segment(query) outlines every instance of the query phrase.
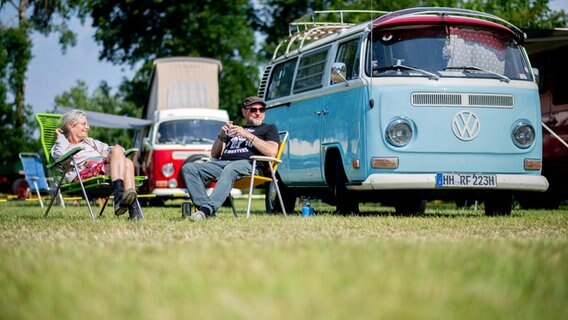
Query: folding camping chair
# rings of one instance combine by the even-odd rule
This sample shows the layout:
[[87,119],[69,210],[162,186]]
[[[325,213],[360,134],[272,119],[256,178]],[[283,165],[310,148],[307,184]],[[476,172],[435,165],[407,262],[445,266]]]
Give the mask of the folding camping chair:
[[[49,185],[48,180],[45,174],[43,163],[40,157],[37,153],[25,152],[21,152],[19,155],[23,168],[26,180],[29,190],[37,195],[41,208],[45,208],[43,202],[41,195],[43,193],[51,194],[54,190]],[[65,207],[62,195],[58,191],[57,196],[62,207]]]
[[[252,175],[244,177],[236,181],[233,188],[238,189],[249,189],[247,209],[246,217],[250,217],[250,213],[252,198],[254,187],[272,182],[273,181],[283,214],[286,216],[285,208],[278,185],[278,181],[276,176],[276,172],[281,161],[281,157],[283,152],[289,135],[288,131],[279,131],[280,138],[280,142],[276,157],[260,156],[250,156],[253,161],[252,168]],[[269,176],[260,176],[254,174],[258,162],[267,162],[271,175]],[[236,211],[233,196],[229,195],[231,205],[234,215],[236,215]]]
[[[52,170],[56,185],[56,192],[52,196],[44,216],[47,216],[55,199],[54,195],[60,192],[65,195],[72,196],[82,196],[86,201],[91,218],[95,219],[94,213],[89,200],[100,198],[105,199],[99,214],[101,216],[105,208],[112,193],[112,186],[110,177],[101,175],[82,180],[78,173],[78,181],[69,183],[64,183],[65,172],[72,166],[79,174],[79,170],[74,160],[73,156],[77,153],[83,150],[83,147],[77,147],[56,159],[52,159],[50,152],[52,147],[55,143],[56,139],[55,129],[59,127],[60,121],[62,114],[36,113],[35,116],[40,128],[40,139],[45,156],[47,160],[47,169]],[[148,177],[142,176],[135,176],[135,185],[141,184]],[[127,156],[138,150],[137,149],[130,149],[126,151]],[[140,206],[138,201],[136,205]]]

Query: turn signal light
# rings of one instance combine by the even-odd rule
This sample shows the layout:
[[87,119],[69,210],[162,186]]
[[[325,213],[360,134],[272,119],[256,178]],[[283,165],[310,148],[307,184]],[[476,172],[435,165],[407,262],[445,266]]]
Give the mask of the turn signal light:
[[398,158],[394,157],[392,158],[372,158],[371,161],[371,166],[372,168],[381,169],[394,169],[398,168],[399,163],[398,162]]
[[524,166],[525,170],[541,170],[542,168],[542,161],[539,159],[525,159],[524,162]]

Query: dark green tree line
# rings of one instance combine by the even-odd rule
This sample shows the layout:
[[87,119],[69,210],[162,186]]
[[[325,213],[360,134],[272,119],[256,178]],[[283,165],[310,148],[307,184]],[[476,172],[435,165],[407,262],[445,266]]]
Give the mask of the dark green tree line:
[[76,42],[75,34],[67,27],[67,22],[74,13],[77,6],[77,0],[66,1],[62,0],[0,0],[0,13],[2,17],[0,24],[0,158],[0,164],[7,164],[18,161],[18,152],[29,150],[36,150],[40,144],[32,137],[35,126],[32,116],[32,106],[25,103],[25,87],[26,73],[32,57],[32,48],[31,33],[35,31],[47,35],[54,32],[59,34],[59,42],[63,50]]

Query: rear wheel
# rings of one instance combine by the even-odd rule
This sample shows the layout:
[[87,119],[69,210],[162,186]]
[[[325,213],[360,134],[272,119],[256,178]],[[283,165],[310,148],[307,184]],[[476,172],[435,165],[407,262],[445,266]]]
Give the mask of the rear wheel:
[[26,180],[23,178],[18,178],[13,182],[12,187],[12,193],[16,195],[19,200],[23,200],[28,198],[30,196],[30,192]]
[[512,194],[507,192],[502,193],[496,192],[487,195],[484,200],[485,212],[486,216],[498,216],[511,215],[513,200]]
[[338,158],[336,161],[335,172],[335,179],[333,187],[336,203],[336,207],[337,213],[342,214],[359,214],[359,204],[356,198],[356,194],[346,188],[347,178],[343,166],[341,159]]

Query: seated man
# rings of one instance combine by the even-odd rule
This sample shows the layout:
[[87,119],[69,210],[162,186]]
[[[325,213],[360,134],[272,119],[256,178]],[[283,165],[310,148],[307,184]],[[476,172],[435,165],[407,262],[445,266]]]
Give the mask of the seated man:
[[[212,146],[211,157],[218,160],[202,163],[189,162],[183,165],[182,170],[183,177],[194,206],[200,209],[189,218],[193,221],[199,221],[214,215],[229,195],[235,181],[242,177],[252,175],[252,155],[276,156],[279,144],[279,135],[275,125],[263,123],[265,116],[265,109],[266,105],[260,97],[248,97],[242,103],[242,112],[247,124],[243,127],[229,123],[225,124],[221,129],[217,139]],[[205,182],[216,179],[216,184],[209,197],[206,192]],[[256,174],[262,174],[265,169],[260,162]]]

